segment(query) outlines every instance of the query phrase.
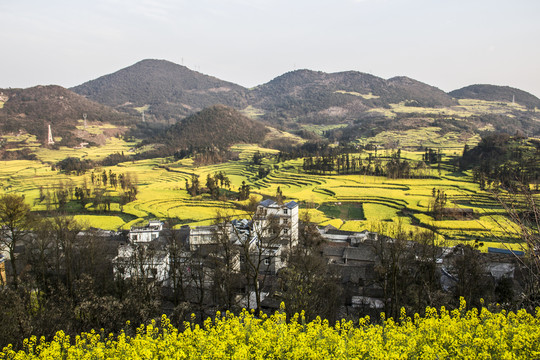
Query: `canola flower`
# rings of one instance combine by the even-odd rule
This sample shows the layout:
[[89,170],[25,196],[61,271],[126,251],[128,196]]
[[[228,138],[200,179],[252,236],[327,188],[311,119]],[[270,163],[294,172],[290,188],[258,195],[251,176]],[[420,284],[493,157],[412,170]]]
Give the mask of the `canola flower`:
[[202,326],[184,323],[185,331],[180,331],[170,324],[169,319],[164,315],[158,328],[156,322],[138,327],[136,336],[131,337],[122,332],[116,336],[104,336],[94,331],[71,338],[61,331],[50,342],[32,337],[24,341],[25,349],[15,353],[9,345],[0,352],[0,359],[472,359],[531,359],[540,358],[540,307],[533,316],[525,311],[493,313],[484,308],[479,311],[475,309],[466,311],[464,300],[458,310],[427,308],[425,316],[408,317],[403,309],[399,321],[382,317],[380,324],[372,324],[368,316],[355,323],[343,320],[331,325],[325,320],[319,318],[307,323],[301,313],[288,320],[282,310],[273,315],[257,317],[245,310],[238,315],[217,313],[214,319],[207,319]]

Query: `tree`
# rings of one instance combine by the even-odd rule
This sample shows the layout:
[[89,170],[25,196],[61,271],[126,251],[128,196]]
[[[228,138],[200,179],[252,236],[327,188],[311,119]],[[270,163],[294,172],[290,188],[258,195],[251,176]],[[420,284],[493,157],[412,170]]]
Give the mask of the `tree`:
[[0,246],[7,249],[10,257],[11,269],[11,282],[14,287],[17,288],[19,280],[18,278],[19,274],[17,266],[17,260],[16,256],[17,248],[24,243],[33,227],[34,219],[30,211],[30,206],[25,203],[24,197],[11,194],[7,194],[0,197]]
[[256,165],[260,165],[262,164],[263,156],[260,152],[261,151],[256,151],[253,156],[252,159],[252,164]]
[[233,230],[241,248],[242,263],[241,268],[246,280],[248,291],[253,293],[255,300],[255,306],[258,312],[261,310],[261,303],[267,277],[272,271],[272,267],[285,262],[288,255],[285,249],[289,249],[291,243],[290,236],[285,233],[287,225],[282,222],[278,214],[271,213],[263,206],[258,206],[251,220],[248,233],[242,232],[240,228],[233,226]]
[[436,261],[440,254],[440,249],[435,246],[435,234],[430,230],[415,231],[407,231],[402,222],[398,222],[396,225],[390,226],[380,223],[372,230],[379,234],[372,240],[372,249],[376,257],[375,272],[376,277],[375,281],[381,288],[384,294],[385,311],[387,315],[398,318],[400,309],[404,307],[416,312],[424,310],[426,306],[438,305],[442,295],[439,286]]
[[326,259],[323,254],[324,241],[315,224],[310,222],[307,216],[302,222],[299,231],[299,245],[291,251],[287,267],[280,273],[281,291],[288,316],[304,311],[307,320],[311,320],[318,316],[331,321],[335,320],[340,302],[340,297],[342,290],[339,284],[339,279],[329,271]]
[[484,259],[479,256],[479,250],[469,245],[461,245],[454,248],[449,268],[449,272],[455,276],[456,282],[454,292],[454,296],[456,301],[462,297],[466,300],[467,304],[476,307],[482,307],[482,299],[489,303],[490,297],[493,293],[493,288],[491,283],[484,277],[486,264]]
[[434,219],[441,220],[443,216],[447,201],[447,196],[444,190],[437,189],[433,188],[432,193],[433,198],[430,202],[429,206],[429,210],[433,213]]
[[191,196],[195,196],[200,194],[200,185],[199,176],[195,174],[192,174],[191,181],[191,186],[188,185],[188,181],[186,179],[186,189]]
[[515,242],[516,238],[521,240],[521,249],[526,256],[520,257],[516,256],[516,260],[522,269],[524,282],[524,290],[519,302],[519,307],[525,307],[532,310],[540,305],[540,208],[538,195],[532,192],[529,185],[522,185],[519,192],[492,192],[492,196],[500,203],[506,213],[507,219],[506,221],[496,217],[491,218],[497,225],[499,232],[492,235],[506,246],[508,238]]
[[183,229],[176,231],[167,227],[164,230],[161,236],[165,238],[167,242],[166,248],[169,256],[169,264],[168,273],[169,280],[168,284],[172,292],[172,300],[174,305],[177,306],[182,302],[188,301],[188,288],[190,284],[190,280],[188,275],[189,271],[189,249],[183,239]]
[[239,200],[245,200],[249,198],[250,196],[250,186],[245,183],[243,180],[240,188],[239,191]]
[[209,258],[213,272],[213,293],[214,301],[218,307],[227,310],[234,311],[239,310],[237,295],[238,291],[241,287],[240,258],[241,247],[235,244],[235,235],[231,230],[231,224],[232,216],[226,214],[222,212],[218,211],[214,223],[214,232],[213,234],[215,246],[214,250]]

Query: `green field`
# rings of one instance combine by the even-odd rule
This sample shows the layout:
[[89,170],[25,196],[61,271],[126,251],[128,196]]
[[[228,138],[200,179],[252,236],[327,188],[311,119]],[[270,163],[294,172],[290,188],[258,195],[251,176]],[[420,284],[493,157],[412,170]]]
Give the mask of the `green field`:
[[[473,182],[470,174],[455,173],[450,167],[443,166],[440,175],[434,167],[425,174],[430,178],[420,179],[390,179],[383,177],[356,175],[318,175],[306,174],[301,170],[302,160],[298,159],[277,163],[275,159],[276,150],[262,148],[256,145],[243,144],[234,146],[232,150],[239,153],[239,160],[214,165],[195,167],[190,159],[175,161],[171,158],[160,158],[125,162],[112,167],[101,168],[95,172],[110,171],[119,174],[128,174],[138,185],[137,199],[124,205],[121,212],[119,203],[112,203],[109,211],[102,211],[89,202],[84,208],[72,199],[65,207],[85,225],[107,229],[121,229],[151,218],[169,219],[178,225],[187,224],[194,226],[211,224],[218,210],[239,217],[247,215],[241,209],[241,203],[231,198],[224,201],[213,200],[208,195],[190,196],[185,189],[185,183],[194,174],[199,175],[203,187],[207,175],[220,171],[226,172],[231,181],[231,191],[238,191],[243,180],[251,186],[251,192],[260,199],[275,196],[278,186],[286,198],[300,202],[303,215],[309,214],[311,220],[322,225],[331,225],[344,230],[362,231],[378,222],[392,223],[401,222],[412,229],[416,227],[436,229],[445,241],[471,241],[478,238],[487,246],[497,246],[496,236],[503,236],[495,220],[500,220],[504,211]],[[74,187],[90,180],[90,174],[68,176],[51,169],[51,164],[69,156],[98,160],[113,152],[124,152],[128,154],[135,144],[111,137],[105,146],[82,149],[61,148],[57,150],[37,148],[38,161],[21,160],[0,162],[0,193],[21,193],[37,212],[54,209],[55,205],[39,201],[40,188],[53,191],[60,183]],[[476,218],[469,220],[434,220],[428,211],[434,188],[444,190],[448,197],[448,207],[469,207],[475,210]],[[249,162],[257,150],[266,155],[262,164],[272,169],[264,179],[258,179],[258,168]],[[402,151],[401,157],[414,161],[421,159],[422,152]],[[444,156],[455,156],[456,149],[447,149]],[[106,192],[115,198],[119,192],[111,188]],[[390,151],[383,151],[381,156],[390,156]]]

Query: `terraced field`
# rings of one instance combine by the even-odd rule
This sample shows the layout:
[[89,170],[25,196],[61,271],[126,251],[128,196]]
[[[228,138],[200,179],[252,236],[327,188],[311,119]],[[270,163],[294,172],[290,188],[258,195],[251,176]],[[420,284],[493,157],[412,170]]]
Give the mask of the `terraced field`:
[[[181,225],[186,224],[197,226],[211,224],[218,210],[238,217],[247,216],[240,208],[241,202],[235,200],[217,201],[206,195],[191,197],[185,189],[185,183],[194,174],[199,175],[203,187],[208,175],[222,170],[231,180],[231,191],[237,191],[243,181],[250,185],[252,193],[260,198],[275,196],[278,186],[286,198],[301,202],[303,216],[309,214],[311,220],[322,225],[332,225],[340,229],[358,231],[373,227],[380,222],[391,224],[400,222],[402,226],[436,229],[441,236],[441,241],[449,242],[482,240],[486,246],[500,246],[493,235],[502,236],[497,222],[504,222],[502,209],[472,181],[470,174],[452,173],[451,169],[443,167],[439,177],[434,169],[428,179],[389,179],[382,177],[358,175],[313,175],[302,172],[302,160],[298,159],[279,163],[275,162],[275,150],[266,149],[253,145],[237,145],[232,150],[239,152],[239,160],[215,165],[195,167],[191,160],[156,159],[126,162],[99,170],[128,174],[138,185],[137,200],[124,205],[121,213],[119,204],[112,203],[110,212],[98,212],[90,202],[76,218],[89,226],[111,229],[128,228],[134,224],[151,218],[170,219]],[[67,176],[51,169],[50,164],[68,156],[96,159],[117,151],[128,151],[134,144],[113,138],[105,147],[84,149],[38,150],[38,161],[5,161],[0,163],[0,193],[16,192],[23,195],[34,210],[47,210],[47,205],[39,201],[40,187],[53,189],[60,182],[76,186],[89,181],[89,174],[78,176]],[[434,188],[445,191],[448,197],[448,207],[473,208],[478,217],[470,220],[435,220],[428,211]],[[270,173],[262,179],[258,178],[258,167],[249,163],[257,150],[265,155],[263,165],[271,169]],[[421,153],[403,151],[401,157],[413,160],[421,159]],[[453,150],[448,150],[447,155],[453,155]],[[115,194],[115,189],[109,189],[110,194]]]

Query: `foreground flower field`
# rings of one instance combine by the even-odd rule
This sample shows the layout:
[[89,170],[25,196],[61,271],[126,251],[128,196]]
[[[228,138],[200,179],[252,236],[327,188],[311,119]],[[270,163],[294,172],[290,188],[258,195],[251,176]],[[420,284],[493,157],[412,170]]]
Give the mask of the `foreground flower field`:
[[376,325],[370,323],[369,318],[363,318],[357,323],[342,321],[332,325],[321,319],[306,323],[300,314],[288,320],[281,311],[271,316],[258,318],[246,311],[238,315],[218,313],[215,319],[208,319],[203,326],[184,324],[186,330],[180,331],[171,325],[167,317],[163,316],[159,327],[155,323],[137,328],[137,336],[130,337],[125,334],[103,336],[95,332],[83,333],[72,340],[60,331],[50,343],[33,337],[25,341],[26,351],[14,352],[9,346],[0,353],[0,359],[363,359],[531,359],[540,358],[540,308],[534,316],[524,311],[492,313],[486,309],[465,311],[465,305],[463,301],[460,309],[452,311],[427,308],[425,318],[415,315],[412,319],[403,313],[399,321],[387,319]]

